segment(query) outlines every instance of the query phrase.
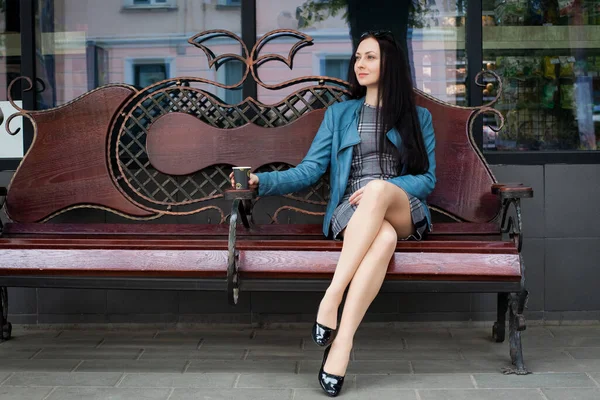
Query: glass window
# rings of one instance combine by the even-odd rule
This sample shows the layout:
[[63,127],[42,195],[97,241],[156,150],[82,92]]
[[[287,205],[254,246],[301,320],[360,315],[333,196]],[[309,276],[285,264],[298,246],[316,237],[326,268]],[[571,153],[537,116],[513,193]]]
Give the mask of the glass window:
[[[241,7],[226,7],[220,1],[130,0],[36,0],[36,35],[37,73],[47,89],[38,95],[38,108],[43,109],[61,105],[101,85],[112,83],[126,83],[143,87],[164,79],[179,76],[191,76],[216,81],[220,78],[214,68],[209,68],[206,56],[202,50],[188,43],[190,37],[205,30],[216,29],[228,30],[241,37]],[[233,53],[240,54],[240,44],[232,40],[214,39],[205,43],[216,54]],[[212,85],[197,84],[201,88],[217,95],[218,89]]]
[[[485,122],[488,126],[484,135],[484,148],[489,151],[516,151],[597,150],[600,137],[600,23],[600,1],[582,1],[564,0],[552,1],[530,0],[484,0],[483,5],[483,32],[484,68],[493,69],[501,75],[504,88],[503,95],[497,106],[506,118],[505,127],[497,134],[489,126],[494,127],[495,118],[487,117]],[[484,100],[494,99],[496,87],[492,81],[484,92]]]
[[[15,136],[11,136],[7,134],[5,129],[6,119],[17,110],[12,107],[8,100],[8,86],[12,80],[21,75],[20,20],[18,1],[0,1],[0,108],[4,117],[0,124],[0,159],[15,158],[19,158],[23,156],[23,143],[22,130]],[[12,90],[12,98],[19,107],[22,107],[21,95],[22,85],[22,81],[17,81]],[[22,128],[22,118],[15,118],[11,123],[11,130],[14,131],[18,128]]]
[[167,64],[163,63],[134,63],[134,84],[139,87],[145,87],[161,81],[167,79],[168,75],[167,71],[168,69]]
[[330,57],[325,57],[322,62],[321,67],[319,74],[321,75],[333,77],[346,80],[347,79],[349,64],[349,59],[346,55],[342,58]]
[[[376,7],[369,1],[350,0],[346,1],[322,0],[257,0],[257,33],[259,38],[269,31],[277,29],[295,29],[310,35],[314,40],[314,45],[300,50],[294,60],[294,70],[290,71],[284,64],[275,62],[266,63],[258,69],[260,77],[268,84],[274,84],[297,77],[311,75],[325,75],[347,79],[349,61],[353,47],[362,33],[368,30],[386,29],[391,30],[396,38],[406,45],[405,49],[411,62],[414,83],[416,87],[442,100],[455,104],[467,105],[466,86],[465,19],[466,1],[449,2],[422,0],[404,0],[400,3],[396,0],[380,1]],[[266,104],[277,102],[300,87],[273,91],[258,87],[258,98]],[[292,44],[290,39],[275,41],[263,48],[261,54],[277,53],[286,56]]]
[[[219,82],[223,83],[229,86],[237,84],[241,80],[243,76],[244,70],[242,62],[233,61],[225,64],[221,67],[224,71],[224,79],[219,79]],[[221,96],[225,103],[230,104],[236,104],[242,102],[243,98],[243,94],[242,90],[232,89],[222,89],[223,93]]]

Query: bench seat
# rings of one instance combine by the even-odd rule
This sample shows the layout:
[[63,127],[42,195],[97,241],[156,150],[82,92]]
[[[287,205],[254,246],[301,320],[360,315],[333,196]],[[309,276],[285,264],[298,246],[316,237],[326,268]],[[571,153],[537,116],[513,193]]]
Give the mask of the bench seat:
[[[228,247],[228,231],[225,225],[210,226],[154,224],[150,225],[116,224],[23,224],[13,223],[7,225],[0,243],[0,259],[6,260],[1,272],[3,276],[37,275],[139,277],[205,277],[224,278],[227,273]],[[497,227],[492,224],[447,224],[436,224],[434,233],[423,241],[398,241],[396,253],[389,266],[388,279],[406,280],[518,282],[521,278],[518,249],[514,242],[502,240]],[[256,225],[248,229],[238,225],[236,248],[239,252],[239,274],[245,278],[328,278],[333,274],[343,243],[325,239],[320,232],[320,225]]]

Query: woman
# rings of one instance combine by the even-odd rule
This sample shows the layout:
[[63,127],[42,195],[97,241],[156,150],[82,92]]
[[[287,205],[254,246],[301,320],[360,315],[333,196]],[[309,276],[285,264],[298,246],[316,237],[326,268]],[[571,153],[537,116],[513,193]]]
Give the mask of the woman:
[[[349,80],[352,99],[328,107],[324,119],[306,156],[299,165],[286,171],[250,174],[249,187],[258,190],[259,196],[278,195],[296,192],[317,182],[329,165],[331,193],[324,220],[323,229],[324,235],[337,240],[343,239],[343,247],[332,281],[321,302],[312,332],[313,339],[318,345],[327,346],[319,376],[321,386],[329,396],[337,396],[341,390],[353,343],[353,337],[369,306],[379,291],[398,240],[421,239],[431,230],[431,218],[425,200],[435,186],[435,141],[430,113],[427,109],[415,106],[410,69],[401,48],[388,31],[364,33],[350,62]],[[338,309],[348,284],[349,286],[338,330],[337,325]]]

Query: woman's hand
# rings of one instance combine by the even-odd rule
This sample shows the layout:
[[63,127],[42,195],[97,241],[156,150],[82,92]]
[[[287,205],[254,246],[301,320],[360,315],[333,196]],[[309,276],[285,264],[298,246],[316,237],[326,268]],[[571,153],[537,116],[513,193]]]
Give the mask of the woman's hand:
[[362,197],[364,191],[364,187],[362,188],[361,188],[356,191],[350,196],[349,201],[350,204],[358,206],[359,203]]
[[[259,179],[257,175],[251,173],[249,179],[248,183],[250,191],[251,190],[256,190],[258,187],[259,183]],[[232,188],[235,188],[234,175],[232,171],[229,176]]]

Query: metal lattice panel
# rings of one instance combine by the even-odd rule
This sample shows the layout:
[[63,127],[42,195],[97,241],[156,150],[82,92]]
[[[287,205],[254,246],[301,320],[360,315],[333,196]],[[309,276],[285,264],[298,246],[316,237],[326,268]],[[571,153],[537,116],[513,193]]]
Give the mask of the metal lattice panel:
[[[287,125],[310,111],[323,108],[344,100],[344,88],[323,85],[304,88],[292,94],[277,105],[264,105],[250,98],[238,105],[226,105],[212,94],[190,86],[189,82],[173,80],[151,90],[142,91],[124,106],[112,129],[109,141],[111,171],[122,192],[133,202],[144,208],[164,214],[183,215],[195,213],[204,207],[206,201],[221,198],[225,190],[230,188],[229,175],[232,165],[214,165],[187,176],[171,176],[156,170],[150,163],[146,149],[146,141],[149,128],[159,117],[172,112],[186,113],[211,126],[223,129],[237,128],[250,123],[269,128]],[[323,205],[327,203],[329,190],[327,175],[312,187],[299,193],[289,194],[287,198],[306,203]],[[262,167],[258,171],[276,171],[290,167],[283,164],[270,164]]]

